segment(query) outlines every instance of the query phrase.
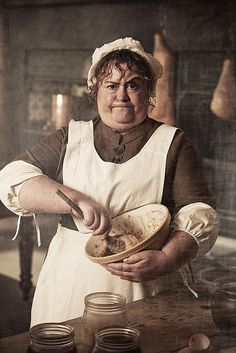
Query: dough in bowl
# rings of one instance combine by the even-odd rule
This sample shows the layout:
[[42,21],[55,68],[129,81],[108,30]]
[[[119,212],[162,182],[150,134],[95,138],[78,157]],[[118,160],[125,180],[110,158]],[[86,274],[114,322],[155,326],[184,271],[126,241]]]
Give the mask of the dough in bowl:
[[91,236],[86,245],[85,251],[87,255],[92,261],[103,264],[119,261],[130,255],[143,249],[160,249],[165,242],[168,235],[168,228],[170,220],[170,215],[167,208],[163,205],[159,204],[149,204],[119,215],[113,218],[112,226],[112,230],[109,236],[105,238],[101,236]]

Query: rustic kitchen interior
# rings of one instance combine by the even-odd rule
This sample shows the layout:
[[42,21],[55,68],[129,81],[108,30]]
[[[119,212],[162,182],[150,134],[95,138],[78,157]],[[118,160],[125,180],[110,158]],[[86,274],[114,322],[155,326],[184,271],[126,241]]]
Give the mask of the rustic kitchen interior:
[[[89,120],[96,114],[87,96],[86,85],[86,77],[94,49],[117,38],[132,37],[140,41],[147,52],[158,55],[158,49],[168,62],[168,99],[167,115],[159,116],[158,109],[153,111],[153,118],[162,120],[184,130],[193,142],[201,159],[209,187],[214,197],[221,220],[220,229],[220,236],[213,248],[200,263],[193,264],[193,273],[197,281],[211,294],[216,275],[223,278],[229,267],[231,271],[230,281],[236,283],[236,170],[236,84],[235,62],[236,42],[236,5],[234,1],[192,0],[119,1],[113,0],[4,0],[0,6],[0,167],[4,166],[20,153],[68,122],[70,118],[77,120]],[[34,224],[30,218],[22,222],[19,236],[13,243],[12,239],[16,231],[17,217],[0,204],[0,281],[1,285],[0,338],[11,336],[28,330],[32,297],[37,277],[55,228],[57,218],[49,215],[39,215],[42,239],[41,249],[37,247]]]

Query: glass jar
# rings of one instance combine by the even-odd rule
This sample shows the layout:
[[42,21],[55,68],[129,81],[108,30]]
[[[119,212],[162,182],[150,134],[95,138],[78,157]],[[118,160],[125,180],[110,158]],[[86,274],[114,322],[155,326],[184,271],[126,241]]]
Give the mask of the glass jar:
[[74,341],[74,328],[68,325],[61,324],[57,323],[45,323],[34,326],[30,329],[29,336],[30,343],[29,344],[29,352],[44,353],[76,353],[77,351]]
[[126,299],[122,295],[114,293],[108,292],[97,292],[89,294],[85,298],[85,307],[83,315],[83,321],[88,330],[92,331],[94,333],[104,328],[111,327],[124,327],[128,325],[125,304],[126,306]]
[[110,328],[104,329],[96,333],[96,342],[92,353],[142,353],[139,345],[139,339],[140,333],[137,329],[129,328],[119,328],[113,327],[115,328]]
[[234,282],[234,285],[230,284],[218,289],[212,294],[211,301],[211,307],[212,317],[215,324],[219,329],[227,335],[231,336],[236,337],[236,286]]

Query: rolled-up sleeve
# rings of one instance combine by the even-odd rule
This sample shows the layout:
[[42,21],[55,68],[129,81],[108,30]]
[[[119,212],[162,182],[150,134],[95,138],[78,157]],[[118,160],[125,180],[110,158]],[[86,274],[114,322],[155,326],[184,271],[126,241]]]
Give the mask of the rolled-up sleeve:
[[10,210],[14,213],[18,215],[28,216],[32,215],[31,213],[21,207],[20,202],[19,196],[20,190],[22,186],[27,180],[32,178],[43,174],[41,170],[37,167],[31,164],[24,161],[18,160],[19,161],[14,161],[5,166],[0,172],[0,198],[3,204]]
[[216,211],[209,205],[201,202],[196,202],[182,207],[179,211],[174,217],[171,223],[170,228],[172,232],[177,231],[183,231],[187,233],[194,238],[198,245],[198,252],[196,257],[200,257],[204,255],[211,249],[215,242],[217,238],[219,231],[219,217]]

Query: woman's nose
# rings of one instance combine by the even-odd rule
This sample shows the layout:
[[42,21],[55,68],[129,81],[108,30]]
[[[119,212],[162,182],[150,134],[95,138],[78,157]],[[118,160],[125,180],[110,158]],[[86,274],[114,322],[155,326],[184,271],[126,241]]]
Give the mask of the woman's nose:
[[120,85],[118,90],[117,93],[117,98],[115,98],[119,101],[127,101],[129,100],[129,96],[127,92],[127,88],[123,85]]

